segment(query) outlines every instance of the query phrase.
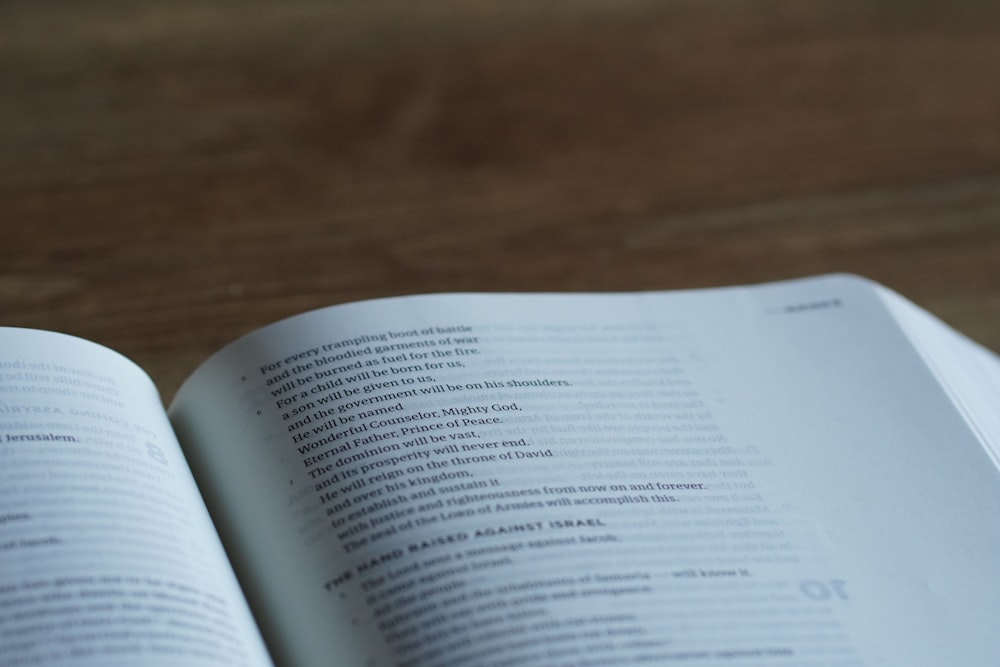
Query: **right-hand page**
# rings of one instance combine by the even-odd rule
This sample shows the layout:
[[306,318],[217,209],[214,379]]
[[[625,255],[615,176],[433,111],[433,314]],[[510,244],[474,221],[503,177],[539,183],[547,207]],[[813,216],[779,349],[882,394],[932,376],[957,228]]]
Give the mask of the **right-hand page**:
[[286,320],[238,341],[209,360],[182,388],[171,412],[275,654],[297,664],[484,664],[901,665],[996,665],[1000,644],[993,626],[1000,610],[1000,531],[992,520],[1000,506],[1000,476],[982,446],[867,282],[850,277],[829,277],[759,287],[619,295],[447,295],[383,300],[336,307]]

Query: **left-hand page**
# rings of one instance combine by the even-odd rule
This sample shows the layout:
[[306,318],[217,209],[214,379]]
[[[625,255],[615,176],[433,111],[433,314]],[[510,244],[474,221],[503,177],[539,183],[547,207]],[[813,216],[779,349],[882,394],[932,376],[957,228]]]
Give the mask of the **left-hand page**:
[[272,664],[167,418],[154,385],[142,370],[119,354],[88,341],[52,332],[0,327],[0,665],[267,665]]

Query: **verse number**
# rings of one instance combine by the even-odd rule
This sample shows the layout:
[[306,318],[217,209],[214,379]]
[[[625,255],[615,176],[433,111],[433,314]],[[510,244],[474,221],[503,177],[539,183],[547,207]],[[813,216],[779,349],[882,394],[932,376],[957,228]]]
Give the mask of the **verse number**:
[[162,449],[156,445],[150,442],[146,442],[147,453],[154,461],[163,465],[167,465],[168,461],[166,456]]

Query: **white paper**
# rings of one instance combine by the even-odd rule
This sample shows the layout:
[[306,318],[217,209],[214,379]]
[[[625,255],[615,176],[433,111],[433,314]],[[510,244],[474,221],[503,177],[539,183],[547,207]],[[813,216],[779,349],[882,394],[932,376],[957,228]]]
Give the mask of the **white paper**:
[[151,382],[134,364],[103,347],[66,335],[21,329],[0,329],[0,665],[266,665],[269,659]]
[[999,475],[978,438],[866,280],[836,276],[760,287],[622,295],[459,295],[413,297],[339,306],[286,320],[242,339],[213,357],[183,386],[169,412],[201,478],[275,655],[289,664],[446,665],[555,664],[993,666],[1000,654],[993,622],[1000,612],[1000,532],[991,520],[1000,507]]

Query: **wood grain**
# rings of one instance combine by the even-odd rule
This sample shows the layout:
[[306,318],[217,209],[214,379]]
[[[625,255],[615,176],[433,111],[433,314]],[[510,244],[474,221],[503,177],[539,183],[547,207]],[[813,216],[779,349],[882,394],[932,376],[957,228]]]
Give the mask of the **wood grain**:
[[798,0],[691,2],[308,2],[5,2],[0,15],[0,323],[68,331],[116,348],[148,369],[167,400],[195,365],[218,347],[257,326],[306,309],[366,297],[426,291],[663,289],[761,281],[831,271],[858,272],[894,287],[996,350],[1000,345],[1000,4],[982,2],[802,2]]

